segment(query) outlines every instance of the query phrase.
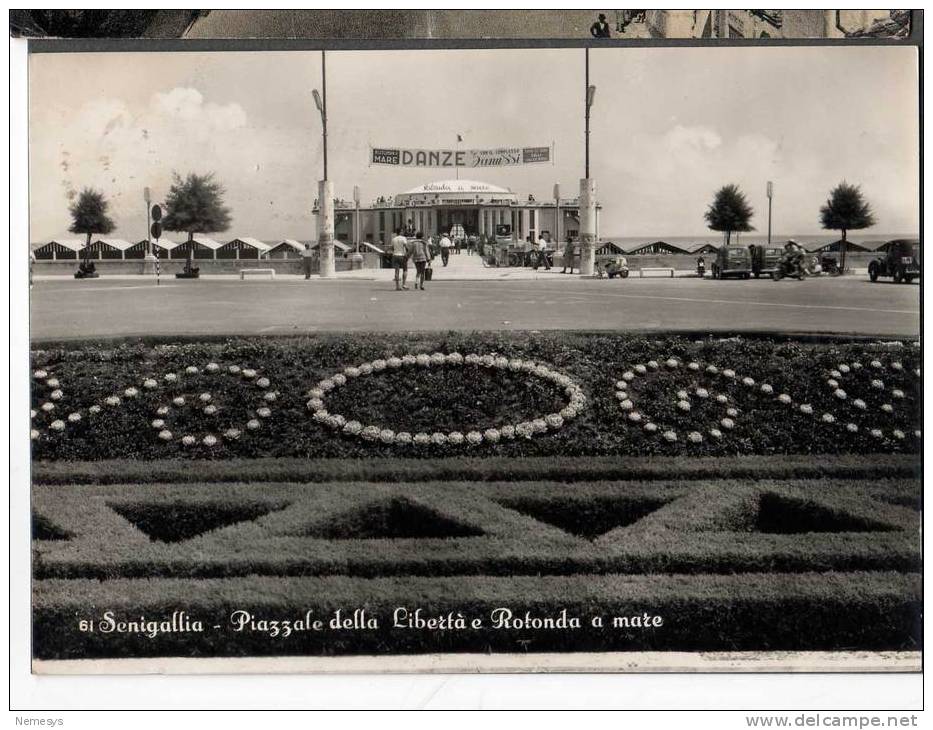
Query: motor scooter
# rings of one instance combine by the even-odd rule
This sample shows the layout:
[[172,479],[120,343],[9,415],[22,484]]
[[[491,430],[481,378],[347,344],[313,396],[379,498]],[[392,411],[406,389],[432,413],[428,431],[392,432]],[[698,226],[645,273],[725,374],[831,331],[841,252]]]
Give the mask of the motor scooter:
[[697,262],[697,270],[696,268],[698,278],[705,278],[706,267],[705,260],[701,258]]
[[796,278],[801,281],[808,277],[808,272],[804,264],[803,256],[799,255],[789,256],[785,255],[781,257],[771,275],[772,279],[776,281],[786,277]]

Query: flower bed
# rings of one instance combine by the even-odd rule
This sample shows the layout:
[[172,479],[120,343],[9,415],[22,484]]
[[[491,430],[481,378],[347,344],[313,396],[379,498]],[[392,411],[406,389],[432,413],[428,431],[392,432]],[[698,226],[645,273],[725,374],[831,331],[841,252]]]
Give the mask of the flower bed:
[[117,459],[298,457],[333,458],[482,455],[694,455],[919,452],[920,352],[912,343],[816,343],[777,339],[702,338],[572,333],[548,334],[478,333],[406,336],[364,335],[91,345],[65,345],[33,352],[33,454],[36,459]]

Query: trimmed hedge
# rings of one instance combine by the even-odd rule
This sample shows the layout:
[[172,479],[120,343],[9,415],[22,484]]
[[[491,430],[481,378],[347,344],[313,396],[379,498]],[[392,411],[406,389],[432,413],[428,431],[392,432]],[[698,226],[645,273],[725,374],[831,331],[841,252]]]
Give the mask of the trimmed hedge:
[[[33,367],[45,369],[60,381],[65,395],[51,415],[40,411],[36,421],[41,436],[33,443],[33,456],[41,460],[294,457],[307,458],[439,457],[472,454],[480,456],[598,455],[702,455],[900,452],[917,454],[920,444],[913,431],[919,427],[920,379],[913,374],[920,361],[919,348],[861,341],[820,343],[782,339],[753,339],[593,333],[510,333],[389,334],[371,334],[284,338],[231,338],[193,343],[182,340],[150,341],[119,345],[64,345],[33,351]],[[492,353],[544,363],[570,376],[583,387],[590,402],[582,414],[557,432],[540,437],[471,447],[464,445],[398,447],[344,437],[313,421],[306,407],[307,392],[317,381],[352,365],[378,358],[433,352]],[[390,427],[499,425],[550,407],[553,393],[537,389],[532,380],[490,373],[463,378],[464,370],[429,374],[413,371],[402,378],[378,374],[356,380],[331,396],[347,418],[371,419]],[[80,411],[129,386],[139,387],[144,378],[212,361],[256,368],[278,394],[271,417],[261,419],[261,428],[215,446],[182,446],[176,437],[182,433],[238,427],[258,415],[254,389],[200,374],[181,384],[145,393],[97,416],[67,426],[63,435],[47,431],[52,419]],[[640,409],[663,427],[676,427],[683,436],[672,444],[626,421],[614,393],[614,383],[633,365],[669,357],[713,363],[773,385],[775,392],[790,391],[797,403],[811,402],[815,415],[806,415],[742,385],[690,374],[683,368],[633,383]],[[674,410],[674,391],[696,384],[726,391],[739,411],[735,429],[693,445],[682,438],[688,429],[706,430],[716,425],[711,406],[700,405],[687,414]],[[870,388],[869,370],[850,373],[843,381],[851,398],[864,397],[866,412],[838,403],[825,383],[837,364],[879,359],[886,367],[897,359],[904,369],[884,372],[885,395],[896,387],[905,393],[891,413],[882,412],[880,390]],[[164,444],[150,424],[167,390],[190,397],[207,388],[218,396],[220,416],[206,417],[195,411],[172,424],[175,440]],[[34,409],[45,400],[47,387],[34,388]],[[818,422],[823,411],[838,415],[832,427]],[[857,419],[860,431],[850,434],[843,425]],[[881,439],[868,433],[874,427],[884,430]],[[902,440],[891,437],[895,428],[906,434]]]
[[[367,580],[339,577],[309,578],[250,577],[220,580],[49,580],[36,583],[33,620],[33,653],[39,659],[169,656],[196,657],[282,655],[396,654],[430,652],[506,652],[664,650],[693,651],[754,650],[915,650],[921,645],[921,580],[919,574],[833,572],[765,575],[633,576],[386,578]],[[306,616],[327,621],[338,608],[346,616],[359,608],[379,621],[377,629],[335,629],[296,632],[287,637],[271,637],[267,631],[232,631],[231,613],[244,610],[258,619],[296,621]],[[120,620],[164,620],[180,609],[204,624],[203,632],[159,633],[153,639],[139,633],[107,633],[78,630],[79,620],[100,621],[108,609]],[[400,607],[413,611],[420,607],[430,617],[452,613],[484,621],[478,629],[436,630],[393,628],[393,612]],[[563,610],[582,621],[580,629],[492,628],[491,612],[500,607],[510,608],[514,616],[557,616]],[[662,617],[663,626],[647,628],[612,628],[612,618],[645,615]],[[589,620],[599,614],[609,625],[594,629]]]

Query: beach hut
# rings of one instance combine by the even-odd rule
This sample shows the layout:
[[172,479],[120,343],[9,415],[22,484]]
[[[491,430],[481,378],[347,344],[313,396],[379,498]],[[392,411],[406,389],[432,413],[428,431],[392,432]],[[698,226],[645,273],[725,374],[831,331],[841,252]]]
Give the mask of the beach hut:
[[[349,252],[353,250],[353,247],[343,242],[335,240],[334,245],[335,255],[339,255],[346,256]],[[319,243],[315,241],[311,243],[311,250],[317,250]]]
[[125,252],[134,245],[126,240],[113,238],[100,238],[92,240],[90,252],[91,259],[106,260],[121,259],[125,258]]
[[[151,250],[154,255],[163,260],[171,258],[171,250],[179,245],[175,242],[161,237],[158,241],[151,240]],[[133,244],[125,251],[125,259],[144,259],[147,251],[147,244],[150,243],[147,239],[143,239]]]
[[713,255],[718,251],[719,247],[717,244],[709,241],[699,241],[684,245],[683,247],[689,254],[698,256],[703,255]]
[[635,255],[640,254],[656,255],[677,254],[691,253],[680,246],[661,240],[644,244],[635,244],[627,253]]
[[85,245],[84,239],[56,239],[34,248],[33,252],[37,260],[74,260],[78,258]]
[[263,255],[268,259],[295,259],[300,258],[301,252],[305,247],[305,243],[292,239],[285,239],[274,245]]
[[614,255],[624,255],[626,252],[622,246],[612,241],[603,241],[595,250],[595,255],[599,256]]
[[[842,238],[831,242],[814,242],[801,244],[806,251],[813,253],[822,253],[839,252]],[[876,248],[859,243],[847,238],[847,252],[871,252]]]
[[234,238],[217,249],[216,259],[258,259],[271,249],[269,245],[257,239],[249,237]]
[[[193,258],[198,260],[213,259],[217,259],[216,252],[224,245],[204,235],[195,235],[192,240],[193,244]],[[171,248],[171,259],[183,259],[187,258],[189,245],[187,239]]]

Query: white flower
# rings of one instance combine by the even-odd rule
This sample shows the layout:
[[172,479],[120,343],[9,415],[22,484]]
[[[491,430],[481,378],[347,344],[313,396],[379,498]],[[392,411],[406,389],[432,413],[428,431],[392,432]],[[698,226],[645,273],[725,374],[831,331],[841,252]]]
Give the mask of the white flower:
[[742,382],[745,386],[750,387],[754,386],[755,384],[755,380],[750,377],[743,377]]
[[921,377],[921,372],[920,368],[918,368],[914,371],[917,378]]
[[773,387],[769,384],[762,384],[760,387],[761,392],[767,395],[771,395],[773,392]]
[[67,420],[72,423],[76,423],[81,421],[81,417],[80,413],[74,412],[67,415]]
[[646,363],[648,368],[654,370],[658,370],[659,368],[659,364],[657,361],[651,360]]
[[920,429],[918,429],[914,431],[914,433],[915,437],[919,439],[922,437],[922,433]]
[[30,418],[33,419],[37,416],[37,412],[35,409],[31,409],[30,412]]
[[899,371],[903,370],[903,365],[900,361],[895,361],[890,364],[891,369],[896,370],[894,371]]
[[317,388],[326,393],[334,389],[335,386],[333,380],[328,378],[322,380],[317,384]]
[[381,430],[378,426],[370,425],[366,425],[359,434],[365,441],[375,441],[380,437]]
[[[420,445],[428,445],[432,442],[429,434],[423,432],[419,432],[414,435],[413,440],[414,443]],[[481,441],[481,435],[480,438]]]
[[[462,433],[457,431],[455,431],[448,434],[447,437],[448,442],[453,445],[459,445],[463,443],[464,437]],[[512,429],[512,433],[514,437],[514,429]]]
[[703,437],[701,433],[695,431],[688,433],[687,438],[693,443],[699,443],[703,441]]
[[858,408],[864,410],[868,407],[864,400],[860,399],[856,399],[852,401],[853,405]]
[[148,378],[143,381],[143,387],[147,389],[155,389],[158,385],[157,381],[151,378]]
[[50,399],[55,400],[60,400],[63,396],[63,391],[59,390],[54,390],[49,395]]
[[527,422],[521,422],[515,426],[516,435],[523,438],[530,439],[534,432],[534,430],[531,423]]
[[892,431],[892,435],[897,439],[902,441],[905,437],[905,433],[898,429],[896,429]]
[[850,422],[846,424],[846,428],[848,432],[855,433],[859,431],[857,424]]
[[778,396],[778,400],[782,403],[786,404],[790,404],[792,401],[791,395],[783,393]]
[[629,397],[629,393],[624,390],[616,390],[615,395],[616,399],[620,401],[626,401]]
[[433,445],[441,446],[446,445],[447,441],[447,435],[443,433],[439,432],[431,433],[431,441]]
[[571,420],[578,415],[578,411],[576,407],[569,404],[558,413],[566,420]]
[[[534,373],[538,366],[534,361],[523,361],[522,371],[529,373]],[[479,362],[478,358],[476,362]]]
[[734,408],[730,408],[726,409],[726,415],[733,418],[737,417],[739,414],[738,410]]
[[373,369],[371,363],[364,363],[359,366],[360,374],[362,376],[367,376],[373,373]]
[[173,398],[173,404],[177,406],[181,406],[185,405],[185,398],[181,396],[180,396]]
[[247,379],[253,379],[256,375],[256,371],[253,369],[247,369],[242,369],[242,376]]
[[362,430],[362,425],[359,421],[351,420],[346,423],[343,428],[343,431],[349,435],[355,435],[359,434]]
[[839,382],[835,379],[829,379],[828,381],[827,379],[827,384],[830,388],[837,389],[839,386]]
[[164,377],[163,379],[167,382],[175,382],[179,379],[178,378],[177,374],[173,373],[167,373]]
[[707,389],[703,388],[697,388],[695,392],[696,396],[702,399],[706,399],[709,397],[709,393]]
[[630,413],[629,412],[628,417],[632,422],[637,423],[641,422],[642,418],[641,414],[634,411]]
[[325,406],[322,400],[318,398],[313,398],[307,402],[307,408],[312,411],[320,410]]
[[663,432],[662,437],[669,442],[676,442],[678,439],[676,432],[670,430]]
[[825,413],[821,415],[821,420],[826,423],[830,424],[834,423],[836,419],[831,413]]
[[637,374],[641,375],[645,375],[647,371],[646,365],[638,364],[634,366],[634,370]]
[[[450,365],[459,366],[463,364],[464,360],[463,356],[458,352],[451,352],[446,357],[446,362]],[[520,369],[521,360],[514,360],[510,362],[510,368],[512,365],[512,363],[519,363],[519,367],[515,369]]]
[[[837,368],[838,371],[843,374],[850,372],[850,367],[846,364],[840,364]],[[857,364],[854,364],[853,367],[861,367]]]
[[207,403],[211,401],[212,400],[212,396],[209,392],[204,392],[199,395],[199,398],[202,402]]
[[151,423],[152,428],[161,429],[165,426],[165,421],[161,419],[154,419]]
[[544,419],[537,418],[539,419],[534,419],[531,423],[532,429],[534,433],[542,433],[546,432],[548,427],[547,423]]
[[730,418],[724,418],[719,422],[724,428],[728,429],[732,429],[734,426],[734,421]]
[[686,366],[692,371],[698,371],[701,367],[699,363],[695,362],[691,362]]
[[[431,364],[441,366],[446,364],[446,356],[444,353],[436,352],[430,355]],[[508,361],[504,358],[495,358],[494,363],[497,367],[504,367],[499,364],[500,360],[504,362],[506,367]]]
[[886,413],[893,413],[893,407],[890,403],[886,403],[881,406],[881,410],[885,412]]
[[90,414],[96,414],[100,412],[101,411],[101,407],[100,406],[95,404],[95,405],[90,406],[88,410]]
[[200,371],[197,367],[193,366],[188,366],[185,370],[186,374],[192,375],[196,374]]
[[55,405],[53,403],[47,402],[45,403],[44,403],[40,406],[41,410],[45,411],[46,412],[50,412],[55,409]]
[[206,415],[214,415],[217,411],[216,406],[212,405],[208,405],[203,408],[203,413]]
[[329,414],[325,422],[329,427],[336,429],[342,429],[346,423],[346,418],[339,414]]
[[502,439],[509,440],[514,439],[516,435],[515,428],[513,425],[508,424],[500,427],[500,434]]
[[47,377],[47,371],[42,369],[34,370],[33,377],[37,379],[43,379]]
[[383,443],[390,444],[394,442],[395,438],[395,431],[386,428],[381,430],[379,435],[380,439]]
[[809,404],[802,404],[800,407],[800,411],[805,414],[809,415],[813,413],[813,409],[811,405]]
[[61,420],[56,420],[51,423],[50,427],[54,430],[59,431],[63,431],[65,427],[65,422]]
[[689,396],[688,392],[685,390],[678,390],[676,394],[677,398],[680,400],[686,400]]
[[127,398],[133,398],[137,396],[139,391],[134,387],[129,387],[125,389],[124,394]]
[[172,440],[172,433],[168,430],[161,430],[158,434],[158,438],[164,441],[168,441]]
[[725,369],[722,371],[722,375],[727,378],[731,379],[735,378],[735,373],[733,370],[729,369]]
[[217,443],[217,438],[211,434],[207,434],[202,440],[203,444],[209,447],[214,447]]
[[724,394],[718,394],[715,398],[716,402],[724,404],[727,403],[729,399],[727,398],[729,397]]
[[883,432],[879,429],[871,429],[870,432],[871,435],[876,438],[879,438],[883,437]]
[[[354,366],[349,366],[344,369],[344,373],[347,378],[357,378],[361,375],[359,367]],[[320,390],[318,387],[314,390]]]
[[240,371],[240,367],[236,365],[232,365],[228,366],[228,372],[232,374],[238,374]]
[[896,389],[892,390],[892,397],[899,399],[903,399],[905,397],[905,393],[901,390],[900,389]]
[[836,369],[832,370],[831,370],[829,374],[831,378],[836,379],[837,379],[843,376],[840,370],[834,370]]
[[501,435],[498,429],[492,428],[483,431],[483,436],[486,441],[490,443],[497,443],[500,439]]
[[691,410],[691,404],[687,400],[682,400],[677,402],[677,407],[682,411],[686,412]]
[[262,418],[266,418],[270,417],[272,412],[269,408],[261,407],[256,410],[257,415]]
[[[262,377],[258,379],[257,378],[256,383],[257,387],[262,388],[268,388],[270,384],[270,380],[266,377]],[[341,374],[337,374],[331,377],[337,385],[343,385],[346,381],[346,377]]]
[[[497,356],[494,360],[494,367],[501,369],[508,369],[509,365],[509,359],[503,356]],[[549,372],[545,377],[548,375],[554,375]]]
[[119,405],[121,401],[119,397],[115,396],[109,396],[105,399],[105,403],[110,406],[115,406]]
[[223,436],[229,440],[237,440],[241,436],[241,432],[237,429],[233,428],[229,428],[224,432]]
[[715,374],[714,375],[719,373],[719,369],[715,366],[713,365],[709,365],[706,369],[707,373],[711,374]]
[[317,422],[322,423],[326,423],[329,418],[329,414],[326,409],[320,408],[312,413],[312,419]]
[[273,391],[265,393],[263,397],[265,401],[270,402],[275,402],[277,398],[277,393]]
[[314,388],[308,391],[308,397],[314,399],[323,399],[325,394],[324,395],[324,391],[318,388]]
[[397,432],[395,438],[395,443],[401,445],[406,445],[412,443],[412,437],[410,433],[406,432]]
[[213,362],[209,362],[204,368],[209,372],[214,373],[219,371],[220,367],[217,363]]
[[635,374],[630,371],[626,371],[622,376],[622,380],[630,382],[631,381],[635,378]]
[[679,361],[672,357],[667,360],[666,359],[665,365],[670,368],[676,368],[680,365]]
[[402,359],[396,356],[392,356],[387,359],[387,364],[389,368],[396,369],[401,368],[403,363]]
[[877,360],[873,360],[870,362],[870,366],[877,369],[881,369],[883,366],[881,362]]
[[876,389],[884,389],[884,382],[879,379],[873,379],[871,382],[871,386]]
[[[415,356],[416,363],[418,366],[425,367],[429,366],[431,364],[431,360],[429,355],[422,353]],[[484,356],[483,363],[485,366],[486,362],[486,358],[488,358],[488,366],[491,366],[493,360],[492,356],[486,355],[488,356]]]
[[50,388],[58,388],[60,384],[58,378],[50,378],[46,380],[46,385]]
[[650,433],[654,433],[658,430],[658,426],[652,422],[644,423],[644,430]]
[[[862,364],[859,362],[853,362],[850,367],[854,370],[859,370],[862,368]],[[844,371],[841,365],[839,369],[843,372],[847,372],[845,369]]]
[[633,401],[627,399],[620,402],[620,407],[624,410],[629,411],[633,409],[634,405]]
[[246,425],[247,429],[252,430],[256,430],[260,428],[261,424],[259,420],[254,419],[250,419]]
[[709,430],[709,435],[714,438],[718,439],[722,437],[722,432],[718,429],[714,428]]
[[30,436],[31,440],[35,440],[39,438],[39,431],[35,429],[31,429],[30,432]]
[[371,364],[374,372],[380,372],[385,370],[388,366],[386,360],[380,358],[380,359],[373,360]]
[[552,413],[547,415],[545,419],[549,428],[554,429],[558,429],[562,427],[564,423],[563,417],[558,413]]
[[186,446],[193,446],[196,442],[195,437],[190,435],[184,435],[182,438],[182,444]]

